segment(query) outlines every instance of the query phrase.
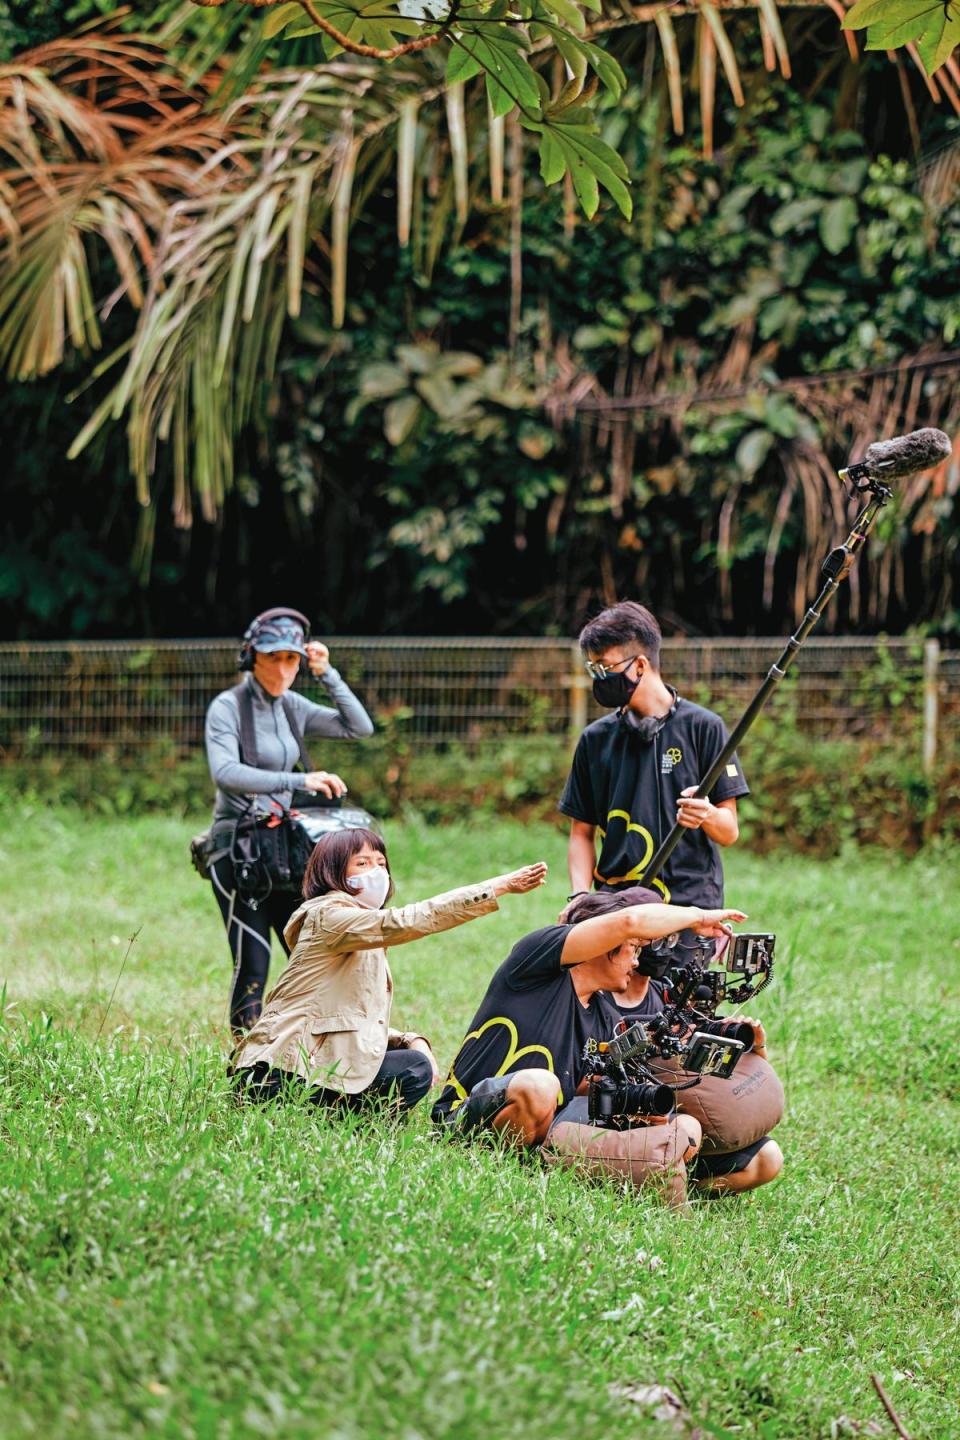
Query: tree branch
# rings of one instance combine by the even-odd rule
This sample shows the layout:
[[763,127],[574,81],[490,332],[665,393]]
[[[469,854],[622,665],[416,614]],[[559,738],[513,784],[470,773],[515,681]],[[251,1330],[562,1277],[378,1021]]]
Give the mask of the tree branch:
[[[318,12],[311,0],[296,0],[315,25],[346,51],[369,58],[380,60],[389,60],[430,48],[444,39],[456,16],[459,0],[453,0],[449,14],[435,33],[388,48],[380,48],[352,40]],[[225,4],[227,0],[192,0],[202,8],[217,8]],[[281,1],[280,0],[245,0],[256,8],[266,8]]]

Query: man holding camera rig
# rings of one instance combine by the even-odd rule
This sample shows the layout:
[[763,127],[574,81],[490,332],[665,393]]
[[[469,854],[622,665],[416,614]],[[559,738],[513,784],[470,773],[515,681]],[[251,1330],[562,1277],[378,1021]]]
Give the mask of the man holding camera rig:
[[582,896],[570,907],[567,922],[541,928],[520,940],[492,978],[432,1112],[435,1123],[463,1136],[487,1129],[527,1148],[542,1147],[544,1156],[556,1163],[622,1175],[635,1186],[659,1182],[673,1204],[682,1204],[686,1194],[684,1167],[700,1148],[701,1126],[693,1115],[670,1113],[673,1098],[656,1085],[642,1086],[646,1108],[641,1115],[613,1116],[624,1123],[605,1126],[591,1120],[588,1093],[591,1074],[600,1069],[596,1057],[624,1026],[609,997],[623,992],[650,944],[685,928],[709,939],[729,936],[728,920],[745,920],[743,912],[661,904],[652,892],[638,888]]
[[[743,1057],[736,1074],[723,1078],[705,1075],[697,1086],[680,1092],[676,1100],[681,1109],[688,1107],[702,1127],[703,1145],[691,1168],[690,1177],[704,1194],[739,1193],[775,1180],[784,1166],[782,1150],[766,1131],[779,1121],[783,1104],[782,1086],[768,1063],[764,1025],[753,1017],[742,1015],[711,1028],[723,1028],[748,1043],[750,1059]],[[679,949],[677,931],[644,947],[626,990],[610,997],[623,1023],[628,1027],[662,1018],[671,997],[668,988],[671,967]],[[604,892],[584,897],[583,902],[594,908],[613,899],[636,904],[656,902],[656,893],[638,885],[613,897]],[[680,1080],[676,1067],[660,1067],[654,1063],[653,1070],[662,1079]],[[730,943],[729,935],[717,944],[720,954]]]

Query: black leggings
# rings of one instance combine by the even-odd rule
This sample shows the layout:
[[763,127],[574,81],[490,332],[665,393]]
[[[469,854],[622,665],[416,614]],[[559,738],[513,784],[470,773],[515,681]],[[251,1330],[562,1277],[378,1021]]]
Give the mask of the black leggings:
[[293,892],[272,892],[256,911],[241,900],[236,890],[233,864],[229,856],[222,856],[210,869],[211,884],[224,921],[234,967],[229,999],[229,1018],[232,1031],[237,1035],[250,1028],[260,1016],[271,956],[271,929],[275,932],[285,953],[290,953],[283,937],[284,927],[296,908],[302,903],[300,895]]
[[[337,1090],[319,1087],[310,1089],[307,1095],[307,1103],[325,1105],[339,1104],[356,1111],[377,1098],[392,1098],[400,1112],[408,1111],[426,1095],[432,1084],[433,1067],[428,1057],[420,1050],[400,1048],[387,1051],[376,1075],[367,1088],[358,1094],[347,1095]],[[236,1071],[235,1080],[242,1098],[259,1103],[267,1103],[283,1097],[284,1092],[302,1093],[306,1084],[299,1076],[272,1068],[264,1062]]]

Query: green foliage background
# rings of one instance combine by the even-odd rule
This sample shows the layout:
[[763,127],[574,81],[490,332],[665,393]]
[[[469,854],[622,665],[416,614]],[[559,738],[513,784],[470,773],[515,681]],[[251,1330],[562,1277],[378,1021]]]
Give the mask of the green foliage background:
[[[0,543],[0,625],[7,636],[231,633],[241,616],[282,596],[340,633],[565,633],[575,628],[588,607],[615,592],[648,597],[670,626],[702,633],[783,632],[796,606],[797,568],[818,562],[833,537],[827,502],[814,528],[797,493],[779,539],[773,576],[765,594],[764,555],[795,456],[822,451],[839,467],[848,444],[791,393],[755,390],[738,401],[640,413],[628,478],[612,487],[610,446],[593,421],[555,429],[540,402],[567,366],[589,371],[610,391],[627,368],[679,397],[714,381],[744,342],[759,381],[895,363],[900,357],[954,346],[960,326],[960,208],[954,191],[930,198],[886,59],[866,57],[858,68],[823,47],[834,18],[813,16],[794,43],[795,81],[768,76],[746,33],[738,45],[746,78],[746,106],[720,105],[716,158],[670,136],[662,78],[644,78],[641,34],[622,53],[632,81],[622,101],[604,111],[604,136],[625,155],[637,198],[630,223],[607,204],[593,223],[565,221],[561,196],[543,189],[532,151],[527,158],[520,263],[522,298],[511,335],[511,212],[488,202],[482,140],[475,135],[470,219],[458,227],[448,206],[425,211],[408,252],[397,248],[392,172],[352,228],[346,329],[333,332],[323,282],[311,280],[303,315],[284,329],[278,382],[262,391],[265,420],[240,438],[237,485],[219,521],[178,532],[169,520],[170,481],[161,463],[151,507],[139,512],[132,498],[123,437],[116,427],[73,463],[62,457],[103,392],[82,386],[89,364],[81,360],[32,385],[13,385],[0,427],[5,452],[15,456]],[[890,510],[862,565],[865,599],[858,612],[836,617],[847,629],[957,628],[956,497],[946,492],[909,514]],[[925,155],[956,144],[957,125],[914,90]],[[106,322],[105,348],[123,343],[131,318],[117,309]],[[879,573],[896,548],[904,580],[893,587]],[[717,517],[736,486],[734,527],[723,535]],[[63,22],[64,11],[49,11],[31,38]]]

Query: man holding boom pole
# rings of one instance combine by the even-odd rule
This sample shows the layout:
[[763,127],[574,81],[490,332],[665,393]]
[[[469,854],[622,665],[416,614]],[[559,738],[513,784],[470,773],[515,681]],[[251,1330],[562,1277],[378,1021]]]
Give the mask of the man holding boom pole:
[[643,883],[645,867],[674,824],[679,822],[688,832],[655,884],[668,902],[716,907],[723,902],[723,876],[718,847],[731,845],[738,839],[737,798],[750,792],[735,754],[707,797],[697,798],[693,791],[727,741],[727,730],[718,715],[680,697],[660,674],[661,629],[652,613],[637,602],[625,601],[605,610],[583,628],[579,639],[596,701],[613,712],[590,724],[580,738],[559,808],[572,821],[567,854],[572,898],[593,888],[614,889]]

